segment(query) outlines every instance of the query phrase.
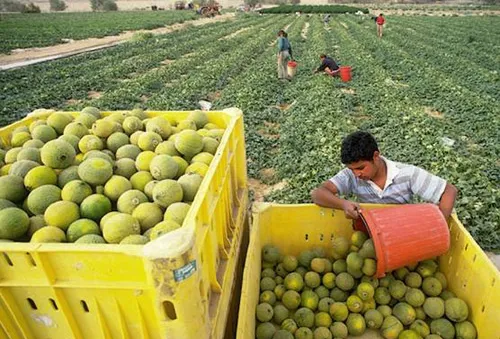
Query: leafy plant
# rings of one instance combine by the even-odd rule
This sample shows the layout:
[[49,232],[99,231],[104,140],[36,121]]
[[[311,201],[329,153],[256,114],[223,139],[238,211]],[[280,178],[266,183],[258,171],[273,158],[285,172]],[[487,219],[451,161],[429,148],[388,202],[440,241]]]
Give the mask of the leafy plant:
[[29,4],[25,5],[23,9],[22,8],[22,13],[40,13],[41,11],[39,7],[34,4],[35,3],[30,2]]
[[259,11],[266,14],[283,14],[300,12],[305,13],[355,13],[359,11],[368,14],[369,10],[365,8],[358,8],[349,6],[339,5],[281,5],[276,7],[268,8]]
[[131,40],[135,42],[139,42],[144,41],[150,39],[154,37],[154,34],[150,32],[137,32],[133,35]]
[[118,7],[115,1],[111,0],[105,0],[102,5],[102,10],[107,11],[118,11]]
[[50,0],[50,10],[53,11],[64,11],[67,7],[66,3],[64,1],[60,0]]
[[117,11],[118,7],[115,1],[113,0],[89,0],[90,2],[92,11],[97,11],[101,10],[106,11]]
[[89,0],[90,2],[91,7],[92,11],[96,11],[102,8],[102,7],[104,0]]
[[16,0],[0,0],[0,12],[21,12],[25,9],[25,5],[20,2]]
[[109,35],[116,35],[125,30],[152,29],[186,21],[197,19],[196,13],[189,11],[146,11],[136,12],[124,11],[122,12],[51,13],[41,13],[37,15],[3,14],[0,23],[0,53],[5,53],[17,48],[42,47],[62,43],[62,39],[85,39],[91,37],[101,37]]
[[[319,15],[297,17],[293,15],[243,16],[231,21],[191,27],[134,43],[127,43],[105,50],[1,73],[0,124],[12,123],[38,107],[76,111],[90,104],[105,110],[118,110],[138,107],[160,110],[197,109],[199,100],[208,100],[218,109],[234,106],[243,109],[248,175],[266,190],[265,200],[283,203],[309,203],[311,190],[344,167],[339,160],[341,139],[358,128],[375,134],[384,155],[391,159],[420,166],[456,185],[460,191],[456,205],[457,215],[484,250],[500,251],[500,192],[498,188],[500,148],[499,139],[500,96],[498,62],[494,52],[499,22],[495,17],[387,17],[388,25],[382,40],[376,39],[374,23],[367,17],[340,14],[325,27]],[[286,27],[299,70],[292,81],[283,83],[277,79],[275,32]],[[353,66],[353,79],[348,83],[312,72],[318,65],[321,52],[330,55],[341,64]],[[121,13],[89,13],[95,16],[122,18]],[[464,43],[471,34],[476,37],[473,48]],[[101,93],[97,99],[89,95],[90,91]],[[468,65],[466,71],[455,65]]]

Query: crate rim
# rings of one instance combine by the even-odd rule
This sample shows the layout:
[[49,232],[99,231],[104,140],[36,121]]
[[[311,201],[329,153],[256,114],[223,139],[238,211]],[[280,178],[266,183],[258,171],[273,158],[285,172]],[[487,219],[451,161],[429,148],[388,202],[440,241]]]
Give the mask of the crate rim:
[[[264,212],[269,209],[274,207],[285,208],[295,208],[299,206],[317,206],[313,203],[301,204],[282,204],[270,202],[255,202],[252,204],[251,217],[251,226],[255,221],[260,213]],[[455,210],[450,217],[450,221],[452,221],[461,229],[463,233],[467,235],[472,245],[481,252],[483,256],[487,258],[488,266],[496,273],[496,277],[500,282],[500,271],[489,259],[484,251],[475,240],[468,231],[462,223],[458,217],[458,216]],[[363,206],[375,208],[388,208],[393,207],[398,205],[396,204],[373,204],[361,203],[360,206]],[[338,211],[336,213],[342,213],[342,211],[335,209],[318,206],[318,207],[322,211]],[[250,237],[251,237],[253,232],[251,228]]]

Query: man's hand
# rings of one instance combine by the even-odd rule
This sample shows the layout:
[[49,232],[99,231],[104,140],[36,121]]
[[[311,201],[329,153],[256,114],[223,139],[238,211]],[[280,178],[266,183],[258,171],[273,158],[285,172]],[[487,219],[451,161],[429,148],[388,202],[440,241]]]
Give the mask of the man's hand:
[[339,210],[343,210],[347,218],[352,219],[359,219],[361,209],[358,203],[342,199],[338,197],[338,189],[332,181],[328,180],[321,185],[315,189],[311,192],[311,196],[314,203],[320,206],[328,208],[333,208]]
[[359,218],[360,206],[358,203],[345,200],[343,204],[343,208],[345,215],[348,219],[353,219],[355,220]]
[[442,195],[439,203],[439,207],[445,218],[447,221],[450,216],[453,210],[454,205],[458,191],[456,187],[454,185],[447,183],[444,191]]

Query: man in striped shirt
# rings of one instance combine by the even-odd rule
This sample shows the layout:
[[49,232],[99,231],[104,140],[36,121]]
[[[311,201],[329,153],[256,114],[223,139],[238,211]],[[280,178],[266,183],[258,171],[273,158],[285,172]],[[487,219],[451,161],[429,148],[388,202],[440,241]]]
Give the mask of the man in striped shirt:
[[438,205],[445,218],[449,217],[453,209],[457,192],[456,188],[442,179],[416,166],[391,161],[381,156],[376,141],[370,133],[359,131],[349,135],[343,140],[341,148],[341,160],[347,167],[328,180],[311,192],[312,200],[318,205],[329,208],[342,209],[348,218],[355,219],[359,218],[360,205],[352,201],[341,199],[339,195],[347,197],[352,194],[358,197],[359,201],[363,203],[398,204],[411,203],[415,195],[424,200]]

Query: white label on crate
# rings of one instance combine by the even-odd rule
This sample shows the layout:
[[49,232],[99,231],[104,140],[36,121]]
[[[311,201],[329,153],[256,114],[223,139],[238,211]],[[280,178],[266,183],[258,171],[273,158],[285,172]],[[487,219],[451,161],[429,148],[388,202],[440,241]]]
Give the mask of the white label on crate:
[[179,282],[184,280],[191,276],[196,270],[196,262],[194,259],[193,261],[186,265],[178,269],[174,270],[174,278],[176,282]]
[[35,321],[40,323],[46,326],[47,327],[57,327],[57,325],[49,315],[37,314],[31,314],[31,316]]

